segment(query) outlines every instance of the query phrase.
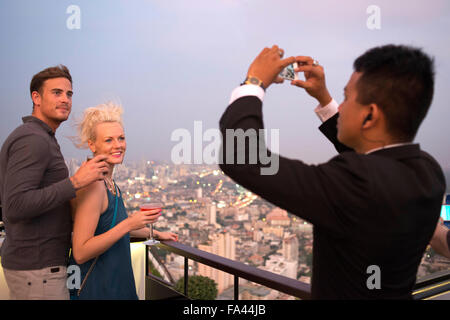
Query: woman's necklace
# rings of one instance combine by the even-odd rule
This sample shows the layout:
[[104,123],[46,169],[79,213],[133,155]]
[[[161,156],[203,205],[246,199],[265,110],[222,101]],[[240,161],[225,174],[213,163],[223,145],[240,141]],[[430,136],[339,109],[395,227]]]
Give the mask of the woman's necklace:
[[116,195],[115,184],[114,180],[106,177],[104,179],[106,183],[107,187],[111,193],[115,196]]

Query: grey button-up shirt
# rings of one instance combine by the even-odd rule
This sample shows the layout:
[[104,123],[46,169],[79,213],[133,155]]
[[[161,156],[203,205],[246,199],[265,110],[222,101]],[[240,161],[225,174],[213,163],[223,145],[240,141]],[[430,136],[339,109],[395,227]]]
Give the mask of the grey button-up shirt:
[[72,223],[70,209],[70,199],[75,198],[75,190],[68,176],[68,170],[53,131],[49,126],[35,116],[23,117],[24,124],[15,129],[4,142],[0,152],[0,197],[3,208],[3,220],[5,225],[6,237],[2,247],[1,262],[4,268],[15,270],[30,270],[66,264],[71,240]]

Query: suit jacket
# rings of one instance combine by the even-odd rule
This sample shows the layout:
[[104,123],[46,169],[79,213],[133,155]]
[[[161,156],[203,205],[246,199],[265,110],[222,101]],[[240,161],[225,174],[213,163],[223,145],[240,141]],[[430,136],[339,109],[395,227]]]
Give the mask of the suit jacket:
[[[225,163],[220,165],[221,169],[239,184],[277,206],[314,224],[313,266],[311,288],[313,299],[410,299],[421,259],[434,231],[440,212],[442,197],[445,190],[445,179],[439,164],[428,154],[420,150],[418,143],[380,150],[367,155],[346,151],[321,165],[308,165],[300,161],[279,156],[279,171],[273,175],[261,175],[260,169],[265,166],[259,161],[255,164],[235,164]],[[220,128],[224,138],[221,152],[226,160],[227,150],[226,129],[263,129],[262,102],[255,96],[246,96],[235,101],[227,108],[220,121]],[[321,131],[328,135],[338,150],[351,150],[338,142],[336,138],[336,115],[321,126]]]

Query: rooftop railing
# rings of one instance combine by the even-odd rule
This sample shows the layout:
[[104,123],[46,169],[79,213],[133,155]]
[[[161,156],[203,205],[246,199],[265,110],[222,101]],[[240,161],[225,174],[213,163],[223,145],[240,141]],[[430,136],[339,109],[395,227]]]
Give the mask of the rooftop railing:
[[[311,297],[310,285],[291,278],[280,275],[245,264],[194,248],[175,241],[162,241],[157,247],[179,255],[184,257],[184,294],[187,298],[188,289],[189,267],[189,259],[233,275],[234,277],[234,299],[239,300],[239,279],[241,278],[296,297],[305,300]],[[163,285],[169,286],[171,284],[151,275],[147,275],[151,280],[156,281]],[[154,250],[150,247],[147,247],[148,250]]]
[[[234,299],[239,300],[239,279],[241,278],[301,299],[306,300],[311,299],[311,288],[309,284],[303,282],[251,266],[191,247],[178,242],[170,241],[163,241],[156,247],[179,255],[184,257],[184,291],[183,289],[184,298],[188,298],[189,259],[233,275],[234,277]],[[417,300],[428,299],[445,295],[450,299],[450,270],[446,270],[428,276],[418,281],[415,286],[413,294],[413,299]],[[163,280],[150,274],[146,274],[148,279],[160,287],[173,288],[173,284]],[[155,249],[151,247],[146,247],[156,255]],[[152,298],[155,299],[155,294]]]

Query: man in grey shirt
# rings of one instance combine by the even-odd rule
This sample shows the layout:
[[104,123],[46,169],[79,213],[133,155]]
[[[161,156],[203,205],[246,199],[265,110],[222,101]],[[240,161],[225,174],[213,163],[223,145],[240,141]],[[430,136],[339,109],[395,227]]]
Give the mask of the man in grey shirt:
[[72,226],[70,200],[75,197],[77,190],[103,178],[103,174],[108,171],[104,156],[98,156],[90,161],[84,163],[71,178],[54,134],[61,123],[68,119],[72,105],[72,79],[68,69],[63,65],[46,69],[34,75],[30,85],[30,92],[33,103],[33,115],[22,118],[24,123],[14,130],[5,141],[0,152],[0,199],[2,204],[6,238],[2,246],[1,261],[6,281],[10,290],[10,299],[69,299],[68,290],[66,285],[68,256],[70,247]]

